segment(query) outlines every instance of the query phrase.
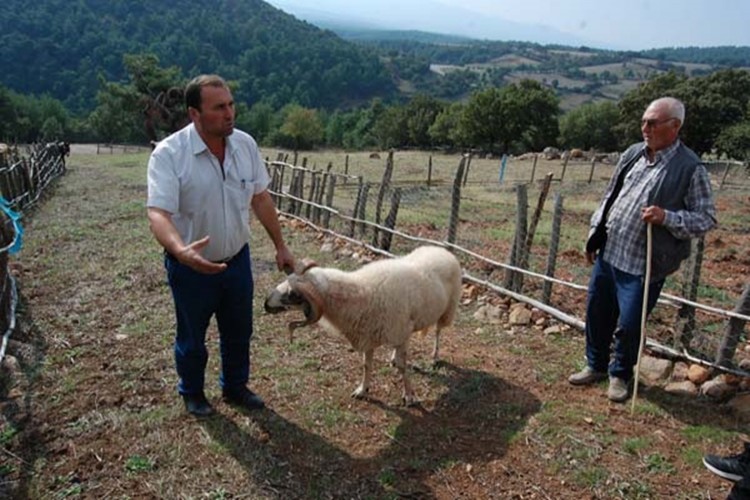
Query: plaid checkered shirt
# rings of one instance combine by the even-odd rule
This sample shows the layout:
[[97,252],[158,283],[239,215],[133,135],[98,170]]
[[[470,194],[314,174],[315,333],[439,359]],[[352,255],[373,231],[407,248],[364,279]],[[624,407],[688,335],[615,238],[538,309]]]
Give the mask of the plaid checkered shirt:
[[[675,155],[680,144],[678,139],[674,144],[656,153],[651,163],[643,153],[626,175],[621,191],[611,207],[606,221],[607,237],[603,259],[616,268],[634,275],[644,275],[646,259],[646,225],[641,217],[641,209],[647,206],[651,190],[658,186],[670,161]],[[663,225],[677,239],[688,239],[700,236],[716,225],[715,213],[709,177],[704,165],[698,165],[693,175],[687,192],[684,199],[687,210],[670,211],[665,209],[665,219]]]

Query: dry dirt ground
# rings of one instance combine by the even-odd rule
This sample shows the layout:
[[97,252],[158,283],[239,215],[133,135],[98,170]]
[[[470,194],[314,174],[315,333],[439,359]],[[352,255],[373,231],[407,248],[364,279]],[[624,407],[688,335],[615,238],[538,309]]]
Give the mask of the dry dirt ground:
[[[21,288],[20,326],[9,349],[18,366],[4,367],[0,400],[0,498],[319,498],[552,499],[613,498],[724,498],[730,485],[702,468],[702,454],[736,452],[747,424],[717,403],[667,394],[658,388],[642,388],[636,407],[608,402],[605,385],[577,389],[565,382],[569,373],[583,366],[582,333],[572,330],[548,336],[538,327],[519,328],[479,322],[472,317],[480,301],[465,300],[456,326],[444,334],[439,366],[428,364],[432,337],[415,338],[412,347],[412,380],[422,405],[409,409],[400,405],[401,382],[382,348],[377,354],[374,382],[369,400],[350,399],[360,373],[360,357],[341,339],[314,328],[298,330],[291,343],[285,326],[292,316],[266,316],[262,310],[262,297],[283,275],[274,269],[271,247],[257,224],[252,239],[257,298],[251,387],[266,399],[267,410],[245,413],[219,401],[217,336],[213,325],[209,333],[210,354],[206,391],[218,414],[203,421],[186,414],[176,392],[171,346],[174,320],[159,249],[150,236],[144,216],[144,156],[113,158],[73,155],[67,175],[25,221],[26,247],[11,265]],[[307,255],[326,265],[353,269],[358,261],[342,254],[321,252],[322,239],[311,231],[286,226],[285,233],[297,256]],[[733,270],[741,280],[748,276],[748,261]]]

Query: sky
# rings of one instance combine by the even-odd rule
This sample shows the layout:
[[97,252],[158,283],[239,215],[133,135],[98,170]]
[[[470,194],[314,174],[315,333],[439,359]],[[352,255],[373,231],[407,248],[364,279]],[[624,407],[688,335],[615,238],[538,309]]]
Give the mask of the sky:
[[296,16],[313,22],[315,18],[333,21],[347,19],[379,28],[423,30],[497,40],[521,40],[542,43],[557,43],[623,50],[638,50],[663,47],[738,45],[750,47],[750,0],[268,0],[271,4]]

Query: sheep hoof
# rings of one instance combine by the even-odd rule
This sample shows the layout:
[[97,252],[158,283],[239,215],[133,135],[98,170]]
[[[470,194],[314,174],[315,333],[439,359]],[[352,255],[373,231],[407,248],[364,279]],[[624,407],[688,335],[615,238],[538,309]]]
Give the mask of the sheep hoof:
[[368,393],[368,389],[363,387],[364,386],[360,386],[355,389],[351,395],[352,398],[359,399],[364,399]]
[[419,406],[420,402],[412,395],[410,396],[404,395],[402,399],[403,399],[403,402],[406,407],[412,407]]

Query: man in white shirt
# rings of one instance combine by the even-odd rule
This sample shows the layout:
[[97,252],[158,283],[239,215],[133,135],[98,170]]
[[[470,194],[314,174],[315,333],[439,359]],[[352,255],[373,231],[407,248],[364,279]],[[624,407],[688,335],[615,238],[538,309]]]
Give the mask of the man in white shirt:
[[208,354],[205,344],[205,334],[211,317],[215,314],[220,335],[221,369],[220,383],[225,401],[249,409],[263,409],[264,401],[245,386],[249,379],[249,345],[253,330],[253,284],[249,245],[249,206],[264,227],[276,248],[276,261],[279,269],[294,268],[294,258],[284,242],[274,203],[267,189],[270,180],[254,139],[249,135],[234,128],[235,111],[233,97],[225,81],[217,75],[201,75],[189,82],[184,93],[191,124],[161,141],[151,155],[148,167],[148,218],[152,232],[165,251],[165,266],[175,306],[177,325],[174,352],[179,381],[178,388],[189,413],[199,416],[212,415],[213,409],[204,394],[204,377]]

